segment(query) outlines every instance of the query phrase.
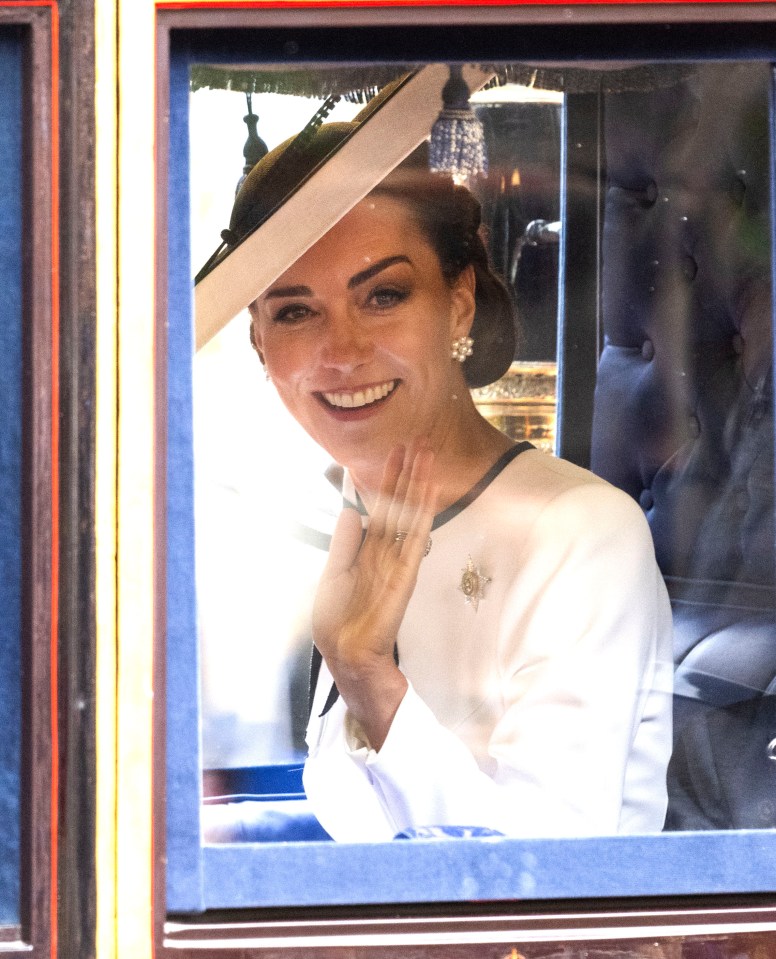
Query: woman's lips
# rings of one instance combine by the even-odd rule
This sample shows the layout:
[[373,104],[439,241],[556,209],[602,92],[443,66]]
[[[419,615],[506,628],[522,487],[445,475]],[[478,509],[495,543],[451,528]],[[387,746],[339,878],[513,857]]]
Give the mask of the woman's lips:
[[397,386],[398,380],[391,380],[380,384],[374,385],[353,391],[343,391],[323,392],[319,394],[328,406],[340,409],[362,409],[383,400],[393,392]]

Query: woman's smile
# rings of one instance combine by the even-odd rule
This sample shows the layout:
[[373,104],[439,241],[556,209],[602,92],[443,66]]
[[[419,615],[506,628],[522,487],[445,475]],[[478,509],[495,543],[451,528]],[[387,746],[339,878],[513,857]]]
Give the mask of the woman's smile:
[[386,382],[349,391],[321,392],[321,396],[328,405],[339,410],[359,410],[374,406],[391,395],[397,387],[399,381],[391,380]]

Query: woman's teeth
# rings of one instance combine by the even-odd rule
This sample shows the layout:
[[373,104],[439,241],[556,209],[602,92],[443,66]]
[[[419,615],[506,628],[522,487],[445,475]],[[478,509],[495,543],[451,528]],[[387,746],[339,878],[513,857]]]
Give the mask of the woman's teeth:
[[323,392],[323,396],[330,405],[345,408],[356,408],[363,407],[382,399],[392,392],[396,385],[396,381],[390,381],[383,384],[350,393],[337,392],[333,393]]

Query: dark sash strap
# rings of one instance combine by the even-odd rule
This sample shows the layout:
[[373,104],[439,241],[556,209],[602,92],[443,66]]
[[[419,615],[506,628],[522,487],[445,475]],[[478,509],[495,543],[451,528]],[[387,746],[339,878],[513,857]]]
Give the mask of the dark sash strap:
[[[308,716],[312,714],[313,703],[322,660],[322,656],[317,647],[313,644],[312,648],[310,670],[310,677],[308,697]],[[336,685],[333,682],[324,706],[319,718],[323,717],[331,708],[337,700],[339,695]]]
[[[319,674],[322,661],[322,656],[314,644],[312,648],[310,671],[310,678],[308,696],[308,717],[312,712],[312,708]],[[331,709],[339,697],[339,692],[334,682],[331,687],[322,711],[319,715],[320,719]],[[399,658],[398,645],[394,646],[394,660],[397,666],[399,665]]]

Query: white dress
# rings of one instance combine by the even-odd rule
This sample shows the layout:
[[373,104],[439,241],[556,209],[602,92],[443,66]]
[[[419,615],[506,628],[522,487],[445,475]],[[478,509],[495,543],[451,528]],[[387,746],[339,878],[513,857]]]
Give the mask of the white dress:
[[340,697],[321,718],[333,682],[325,664],[321,665],[307,736],[309,751],[303,783],[315,814],[334,840],[383,842],[404,829],[436,825],[485,826],[514,837],[566,837],[661,831],[666,810],[666,769],[671,749],[672,641],[670,608],[645,517],[630,497],[588,472],[531,448],[515,456],[507,454],[469,496],[436,518],[431,553],[425,558],[398,637],[399,664],[410,685],[379,753],[372,749]]

